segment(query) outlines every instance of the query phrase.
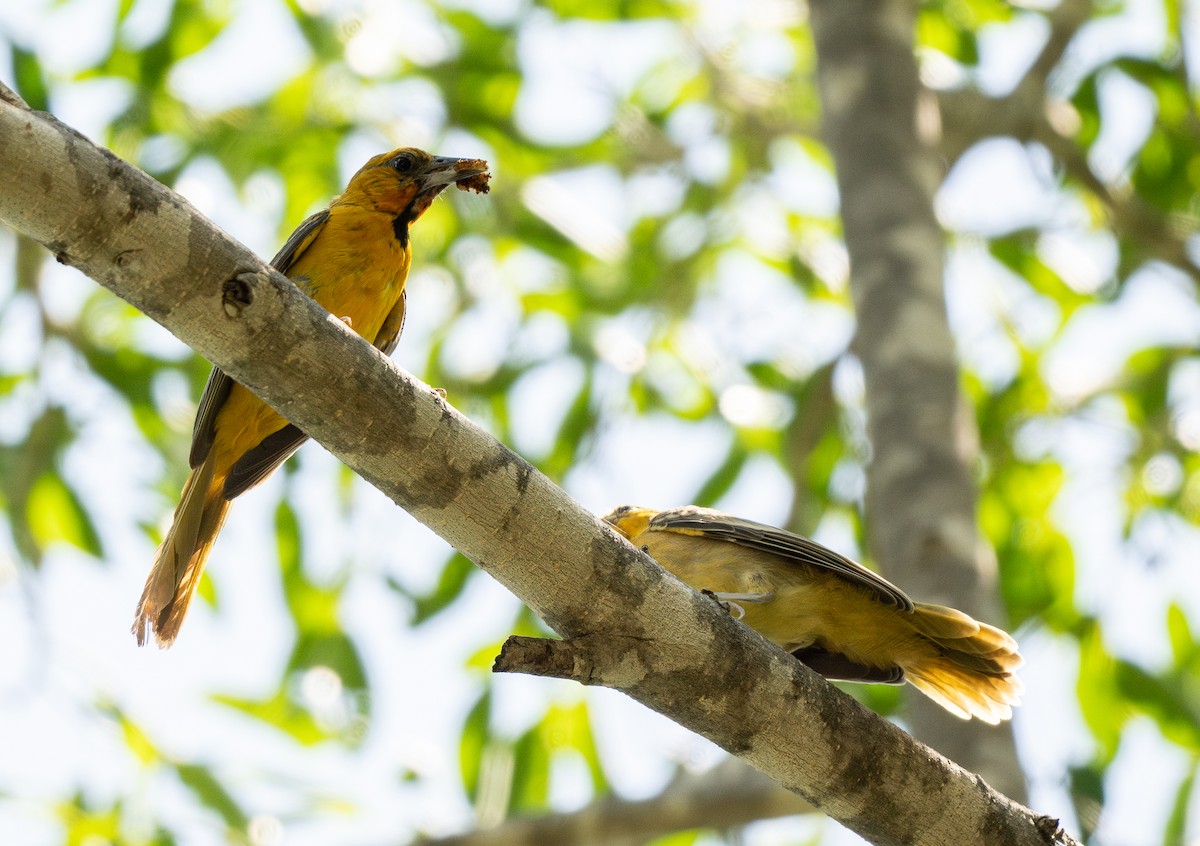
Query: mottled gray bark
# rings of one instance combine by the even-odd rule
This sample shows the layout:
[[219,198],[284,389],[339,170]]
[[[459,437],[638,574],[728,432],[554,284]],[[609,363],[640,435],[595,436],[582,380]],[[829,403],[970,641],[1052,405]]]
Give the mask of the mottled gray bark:
[[[972,466],[977,457],[976,433],[959,392],[957,359],[947,317],[943,284],[943,233],[934,215],[933,199],[942,175],[938,159],[918,135],[918,113],[923,104],[914,51],[915,2],[908,0],[814,0],[810,3],[826,138],[835,159],[846,242],[851,262],[851,287],[858,323],[852,349],[863,365],[871,458],[868,468],[866,505],[870,547],[882,570],[920,600],[958,607],[981,620],[1001,624],[993,570],[977,534]],[[910,697],[909,718],[917,736],[1011,795],[1025,795],[1010,728],[958,721],[922,697]]]

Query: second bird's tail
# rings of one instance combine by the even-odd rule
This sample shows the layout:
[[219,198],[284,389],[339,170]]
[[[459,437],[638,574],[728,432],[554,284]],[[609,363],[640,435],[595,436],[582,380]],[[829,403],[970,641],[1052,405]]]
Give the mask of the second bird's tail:
[[999,629],[977,621],[957,610],[940,606],[917,603],[912,621],[914,628],[936,647],[936,653],[922,657],[903,667],[907,681],[950,712],[964,718],[974,717],[993,725],[1012,716],[1011,706],[1019,704],[1023,686],[1014,672],[1023,662],[1014,639]]
[[223,479],[214,479],[215,450],[211,450],[203,463],[193,469],[186,482],[170,528],[158,550],[155,561],[138,605],[132,630],[139,645],[144,645],[152,632],[160,649],[170,646],[176,638],[203,571],[205,563],[226,516],[231,502],[223,496]]

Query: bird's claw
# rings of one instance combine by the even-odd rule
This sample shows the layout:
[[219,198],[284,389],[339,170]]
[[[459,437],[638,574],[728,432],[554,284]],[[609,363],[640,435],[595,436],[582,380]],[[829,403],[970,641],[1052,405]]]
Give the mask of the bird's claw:
[[735,619],[740,620],[744,618],[745,614],[745,610],[742,606],[735,602],[723,599],[714,592],[710,590],[703,590],[702,593],[711,599]]

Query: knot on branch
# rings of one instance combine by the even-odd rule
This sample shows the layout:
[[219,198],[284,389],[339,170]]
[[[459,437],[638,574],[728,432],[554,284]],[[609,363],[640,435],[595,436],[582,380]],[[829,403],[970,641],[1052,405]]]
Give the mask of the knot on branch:
[[1060,824],[1060,820],[1049,816],[1041,816],[1037,818],[1035,825],[1039,834],[1049,846],[1053,846],[1053,844],[1064,844],[1070,842]]
[[113,259],[113,263],[118,269],[125,270],[131,269],[140,261],[142,250],[138,249],[131,249],[118,252]]
[[222,303],[226,315],[231,318],[240,317],[243,311],[252,304],[254,297],[253,286],[261,280],[261,274],[254,272],[243,272],[225,282],[222,289]]

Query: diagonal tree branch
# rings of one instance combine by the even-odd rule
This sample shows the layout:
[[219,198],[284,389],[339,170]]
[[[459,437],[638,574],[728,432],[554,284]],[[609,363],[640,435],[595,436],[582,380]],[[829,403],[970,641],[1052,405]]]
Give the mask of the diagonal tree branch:
[[1049,34],[1046,42],[1019,85],[1035,88],[1044,94],[1051,76],[1065,55],[1071,43],[1081,28],[1090,20],[1094,7],[1092,0],[1062,0],[1049,15]]
[[1187,246],[1192,227],[1190,221],[1176,221],[1120,185],[1109,185],[1094,172],[1086,152],[1052,116],[1072,108],[1067,103],[1056,103],[1048,93],[1052,76],[1064,57],[1073,38],[1089,19],[1094,7],[1091,0],[1063,0],[1050,16],[1050,36],[1029,70],[1011,92],[1001,97],[991,97],[974,88],[937,92],[942,131],[938,150],[953,163],[969,148],[984,138],[1008,135],[1020,141],[1042,145],[1069,177],[1095,196],[1109,213],[1109,224],[1116,235],[1127,240],[1145,258],[1159,260],[1187,274],[1196,284],[1200,284],[1200,265]]
[[[58,260],[75,266],[143,311],[251,389],[378,488],[512,590],[568,641],[544,641],[526,657],[554,656],[583,681],[612,686],[731,751],[874,843],[923,846],[950,843],[1023,845],[1073,842],[1052,820],[1040,817],[869,711],[672,577],[604,526],[529,464],[457,412],[427,386],[405,373],[168,189],[46,114],[27,111],[7,100],[0,104],[0,220],[46,246]],[[510,666],[537,667],[537,661],[510,660]]]
[[[1050,103],[1048,96],[1051,78],[1078,32],[1088,21],[1093,10],[1091,0],[1063,0],[1049,15],[1049,33],[1046,42],[1022,78],[1007,95],[996,97],[988,96],[975,87],[938,92],[943,132],[938,148],[951,161],[957,160],[968,148],[984,138],[1007,134],[1022,140],[1031,141],[1048,130],[1061,140],[1066,140],[1053,129],[1047,116]],[[1089,188],[1095,187],[1085,181]]]

